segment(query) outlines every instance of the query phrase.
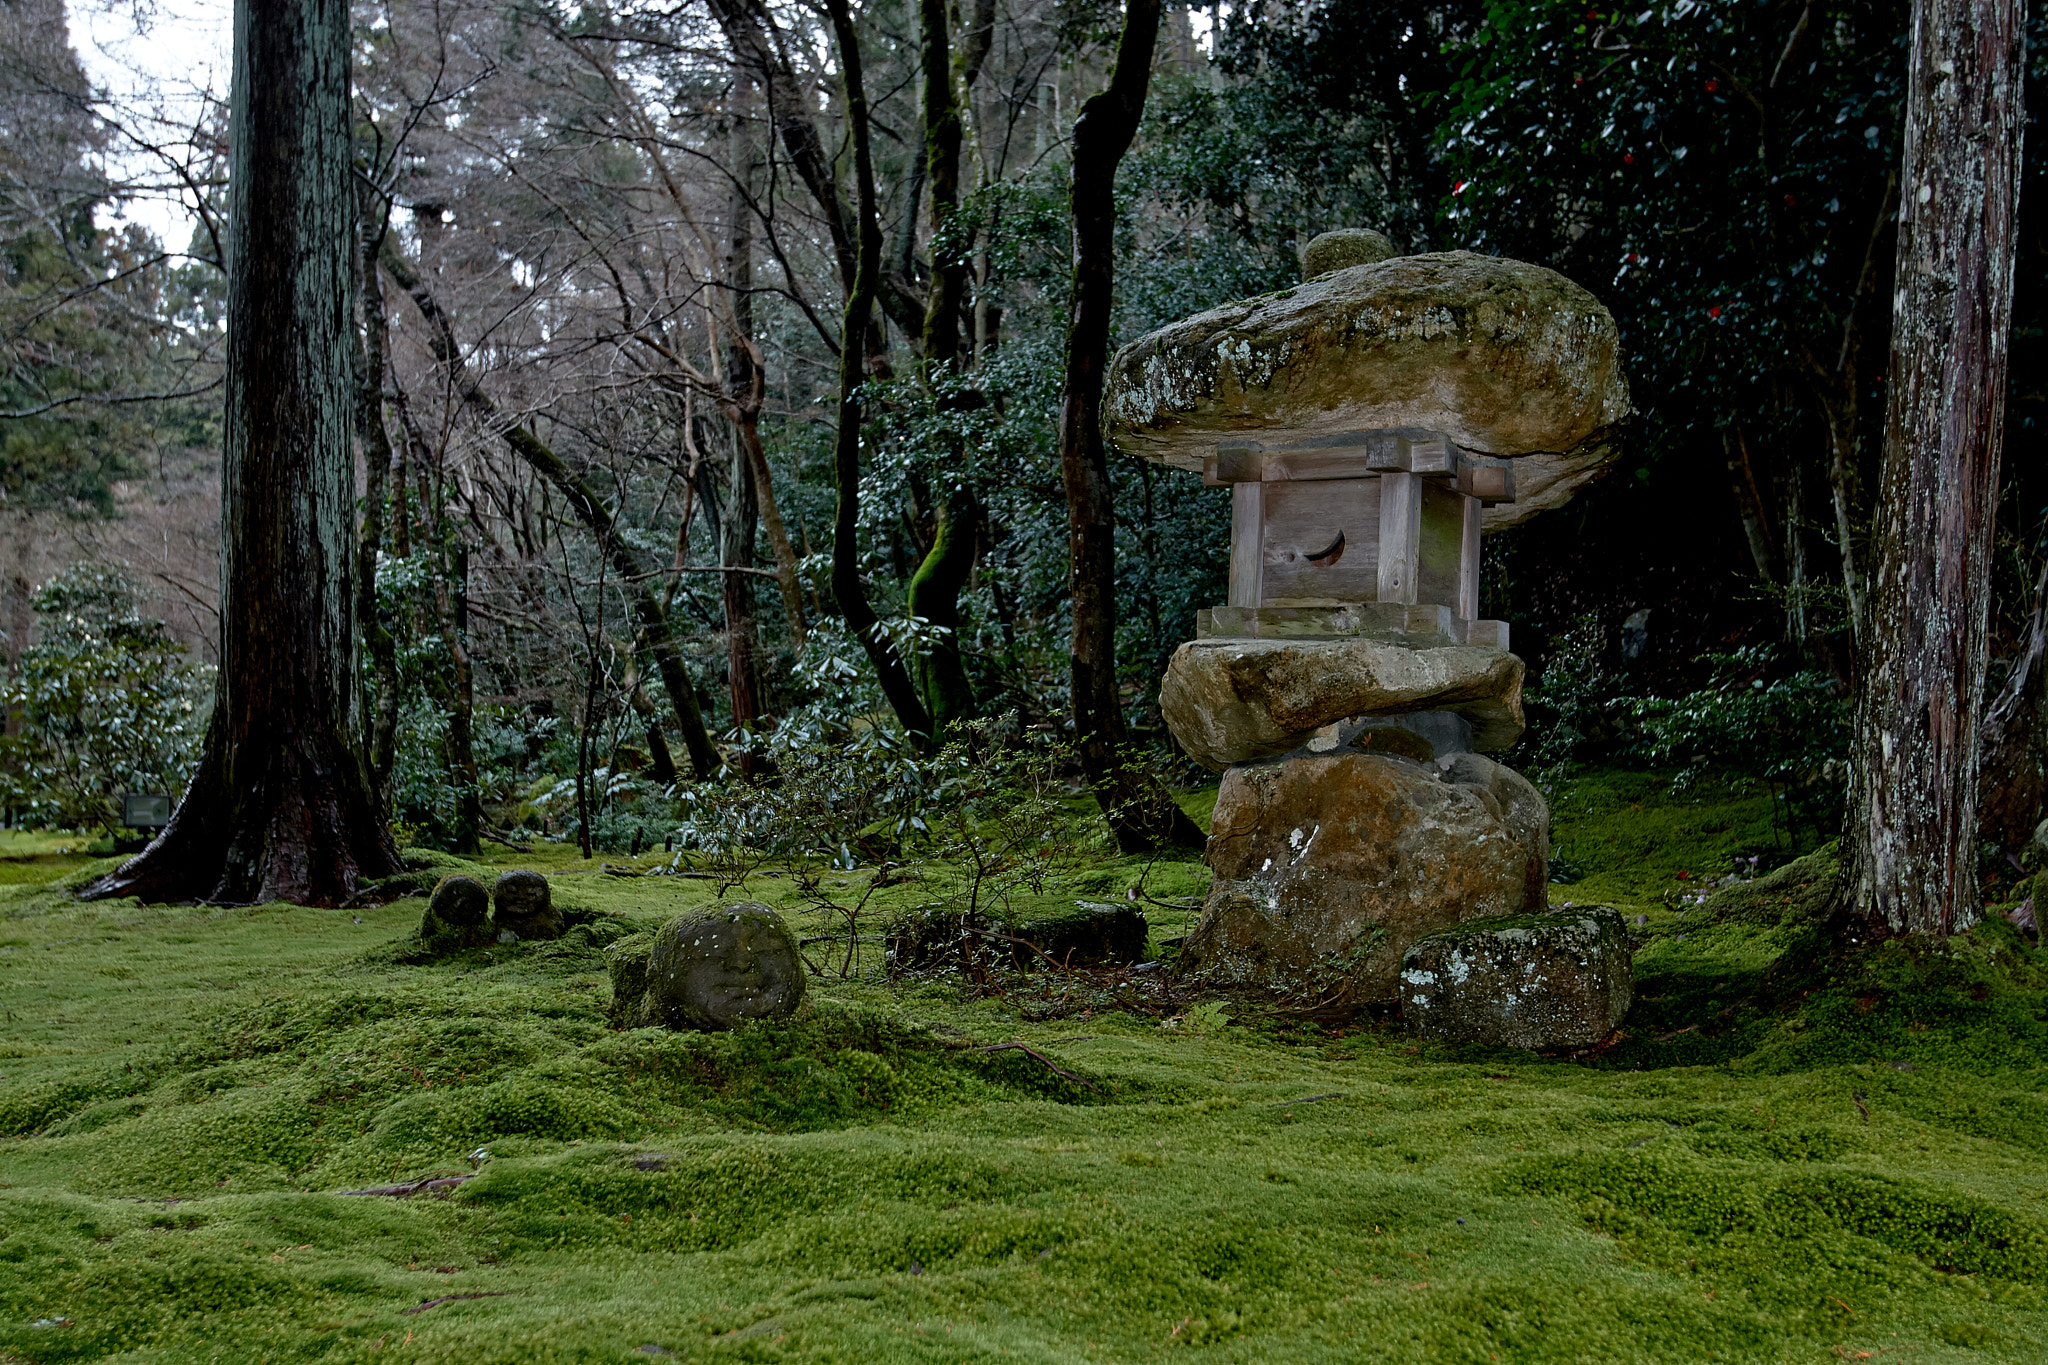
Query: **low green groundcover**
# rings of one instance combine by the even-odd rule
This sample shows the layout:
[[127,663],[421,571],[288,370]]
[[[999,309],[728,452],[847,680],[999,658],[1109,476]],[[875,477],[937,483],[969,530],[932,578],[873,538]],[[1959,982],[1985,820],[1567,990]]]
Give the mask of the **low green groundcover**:
[[[1726,889],[1713,884],[1782,861],[1763,796],[1665,791],[1657,778],[1590,778],[1559,798],[1559,841],[1578,876],[1552,900],[1617,905],[1638,937],[1639,1001],[1618,1041],[1584,1058],[1417,1047],[1391,1021],[1288,1019],[1252,1001],[1169,1001],[1113,972],[997,978],[979,999],[953,976],[821,976],[811,1011],[787,1024],[712,1036],[611,1029],[602,941],[718,896],[710,879],[616,877],[553,852],[555,897],[587,921],[560,941],[430,957],[406,949],[420,899],[353,911],[82,905],[12,868],[0,905],[0,1360],[38,1361],[1143,1361],[2039,1361],[2048,1358],[2048,961],[2001,918],[1948,945],[1896,943],[1846,965],[1817,949],[1809,901],[1825,858]],[[1142,880],[1156,954],[1168,956],[1207,875],[1199,864],[1126,861],[1106,852],[1061,895],[1123,901]],[[780,905],[807,937],[845,927],[788,877],[759,874],[725,893]],[[944,872],[880,892],[869,911],[913,909],[945,894]],[[827,873],[811,895],[856,896],[867,873]],[[351,1192],[439,1177],[471,1178],[399,1195]],[[836,972],[844,948],[818,941],[813,961]]]

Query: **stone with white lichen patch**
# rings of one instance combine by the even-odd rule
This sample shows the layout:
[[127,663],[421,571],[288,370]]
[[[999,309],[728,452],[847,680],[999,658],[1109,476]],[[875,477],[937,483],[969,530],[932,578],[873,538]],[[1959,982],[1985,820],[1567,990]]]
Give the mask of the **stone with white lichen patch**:
[[644,968],[644,1001],[624,1022],[675,1029],[724,1029],[749,1021],[787,1018],[803,1004],[808,976],[794,937],[777,911],[759,902],[743,902],[675,918],[655,933]]
[[1442,432],[1469,453],[1515,458],[1516,498],[1484,510],[1487,529],[1511,525],[1569,500],[1576,488],[1611,465],[1630,404],[1614,317],[1592,294],[1553,270],[1463,251],[1401,257],[1339,269],[1292,289],[1215,308],[1151,333],[1119,351],[1110,366],[1104,400],[1104,431],[1123,452],[1195,470],[1223,439],[1248,437],[1270,446],[1347,433],[1410,427]]
[[1258,990],[1292,999],[1350,1006],[1393,1000],[1404,950],[1416,939],[1472,918],[1542,911],[1547,887],[1549,816],[1541,794],[1518,774],[1478,754],[1458,753],[1431,762],[1363,746],[1384,736],[1368,729],[1328,753],[1302,751],[1277,760],[1234,765],[1225,773],[1214,812],[1207,856],[1216,878],[1176,968],[1179,979],[1213,987]]
[[1472,921],[1418,940],[1405,953],[1399,978],[1403,1019],[1417,1035],[1442,1041],[1546,1050],[1585,1048],[1600,1042],[1618,1028],[1632,1001],[1632,956],[1622,916],[1609,907],[1583,907],[1554,913]]

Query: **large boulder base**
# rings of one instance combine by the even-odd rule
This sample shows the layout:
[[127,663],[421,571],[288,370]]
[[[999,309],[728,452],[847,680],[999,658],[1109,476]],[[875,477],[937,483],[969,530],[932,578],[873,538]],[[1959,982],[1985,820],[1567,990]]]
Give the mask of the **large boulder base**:
[[644,1004],[635,1023],[676,1029],[719,1030],[749,1021],[786,1018],[804,1002],[807,974],[793,935],[776,910],[757,902],[742,902],[716,909],[676,917],[656,933],[646,962]]
[[1632,1001],[1632,957],[1623,918],[1609,907],[1587,907],[1556,913],[1476,921],[1418,940],[1406,951],[1401,972],[1401,1006],[1404,1020],[1418,1036],[1450,1042],[1504,1046],[1546,1051],[1591,1047],[1618,1028]]
[[565,916],[553,906],[550,885],[545,876],[532,870],[516,869],[503,874],[497,879],[492,893],[495,906],[494,922],[501,936],[509,933],[516,940],[539,940],[561,938],[565,928]]
[[435,888],[423,915],[419,933],[422,948],[428,953],[439,954],[486,946],[493,940],[487,920],[490,904],[490,893],[479,880],[460,874],[444,877]]
[[1267,640],[1212,638],[1184,643],[1173,654],[1161,685],[1160,709],[1174,737],[1197,762],[1219,772],[1230,764],[1279,755],[1304,745],[1320,728],[1350,717],[1444,710],[1461,716],[1472,725],[1472,748],[1488,752],[1509,748],[1524,732],[1521,692],[1525,665],[1512,653],[1480,646],[1450,646],[1428,649],[1361,639],[1321,640]]
[[1364,431],[1411,427],[1443,432],[1466,451],[1515,458],[1516,501],[1485,508],[1485,529],[1507,527],[1563,503],[1616,458],[1615,439],[1631,408],[1613,316],[1593,295],[1555,271],[1511,260],[1452,251],[1403,257],[1336,270],[1295,288],[1209,310],[1145,336],[1119,351],[1109,369],[1104,401],[1104,432],[1124,452],[1197,471],[1223,437],[1249,437],[1269,446]]
[[1518,774],[1477,754],[1462,754],[1444,763],[1347,749],[1233,766],[1225,773],[1214,812],[1207,856],[1216,878],[1175,969],[1182,981],[1356,1005],[1394,1000],[1403,954],[1415,940],[1469,919],[1540,912],[1545,906],[1548,863],[1548,811],[1539,792]]

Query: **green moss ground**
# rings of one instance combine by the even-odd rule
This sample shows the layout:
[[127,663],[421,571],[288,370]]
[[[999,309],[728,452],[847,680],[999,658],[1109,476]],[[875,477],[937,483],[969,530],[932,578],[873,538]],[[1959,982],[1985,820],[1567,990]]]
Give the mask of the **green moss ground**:
[[[47,849],[7,864],[44,870],[0,887],[0,1356],[25,1361],[1145,1361],[1825,1361],[1843,1358],[2033,1362],[2048,1358],[2048,962],[2000,921],[1948,946],[1899,944],[1845,966],[1804,967],[1812,930],[1796,894],[1812,865],[1699,905],[1678,899],[1769,838],[1768,804],[1735,792],[1675,803],[1656,776],[1602,775],[1559,797],[1558,837],[1581,876],[1554,894],[1640,914],[1639,1004],[1615,1047],[1580,1060],[1417,1047],[1385,1022],[1330,1027],[1184,1001],[1176,1024],[1105,1005],[1116,982],[1092,982],[1056,1019],[1057,984],[973,1002],[944,981],[820,980],[807,1018],[718,1037],[611,1031],[599,932],[406,966],[419,899],[356,911],[83,906],[41,879],[105,867]],[[643,924],[714,900],[708,881],[609,877],[557,848],[487,860],[550,869],[562,904]],[[1101,855],[1057,893],[1120,899],[1144,864]],[[481,1173],[444,1197],[346,1196],[372,1184],[467,1171],[482,1146]],[[786,877],[758,877],[736,891],[784,907],[807,934],[827,931]],[[1145,890],[1166,902],[1198,896],[1205,872],[1185,862],[1153,866]],[[1027,1041],[1089,1083],[1065,1080],[1023,1053],[972,1047]],[[881,899],[909,907],[943,889],[934,881],[891,887]],[[1183,931],[1187,915],[1157,911],[1155,940]]]

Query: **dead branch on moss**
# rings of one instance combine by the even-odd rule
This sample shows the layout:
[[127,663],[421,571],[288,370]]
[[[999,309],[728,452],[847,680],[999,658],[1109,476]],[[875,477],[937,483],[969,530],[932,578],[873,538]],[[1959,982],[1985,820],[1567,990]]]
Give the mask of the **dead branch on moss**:
[[510,1291],[480,1291],[445,1296],[425,1301],[413,1307],[400,1311],[405,1315],[416,1314],[441,1305],[457,1301],[479,1299],[489,1297],[507,1296]]
[[473,1178],[472,1174],[431,1176],[412,1182],[339,1192],[342,1197],[376,1196],[406,1198],[418,1193],[436,1193],[451,1189]]
[[977,1046],[971,1050],[981,1052],[994,1052],[1010,1050],[1020,1051],[1038,1061],[1058,1076],[1086,1087],[1100,1094],[1099,1087],[1079,1075],[1064,1069],[1043,1053],[1022,1042],[1013,1041],[998,1044]]

